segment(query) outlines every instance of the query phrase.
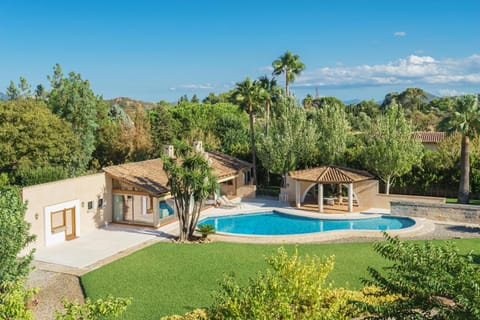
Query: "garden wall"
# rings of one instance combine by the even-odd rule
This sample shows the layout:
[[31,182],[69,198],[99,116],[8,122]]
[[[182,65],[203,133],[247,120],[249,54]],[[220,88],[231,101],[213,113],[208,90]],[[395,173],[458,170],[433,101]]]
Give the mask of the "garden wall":
[[399,194],[384,194],[380,193],[375,195],[376,196],[371,199],[371,203],[370,207],[390,209],[391,207],[391,203],[396,202],[402,202],[423,203],[429,203],[444,204],[446,199],[442,197],[418,196],[407,195]]
[[426,203],[403,201],[391,201],[391,214],[393,215],[415,217],[426,218],[436,220],[462,222],[467,223],[480,224],[480,206],[467,205],[451,204],[430,203]]

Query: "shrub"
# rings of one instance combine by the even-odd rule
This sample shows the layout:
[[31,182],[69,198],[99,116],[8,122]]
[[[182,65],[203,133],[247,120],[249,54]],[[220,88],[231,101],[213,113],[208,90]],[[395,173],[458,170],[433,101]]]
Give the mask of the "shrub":
[[480,269],[472,263],[472,255],[462,256],[452,243],[442,246],[434,245],[431,241],[420,244],[401,241],[396,237],[392,237],[384,232],[385,242],[379,242],[374,244],[375,251],[388,260],[392,261],[393,265],[386,268],[386,273],[381,273],[373,268],[368,269],[371,279],[363,281],[367,284],[377,286],[381,291],[375,295],[401,295],[403,298],[390,301],[385,301],[377,305],[373,305],[369,303],[364,304],[365,309],[375,314],[377,318],[409,319],[480,319]]
[[202,234],[202,238],[205,239],[209,236],[207,235],[214,234],[215,232],[215,228],[213,225],[209,224],[203,224],[205,225],[201,225],[198,227],[198,231]]
[[22,167],[18,169],[15,175],[15,179],[17,184],[23,186],[27,186],[55,181],[64,179],[68,177],[68,172],[62,167],[46,166],[33,168],[29,167]]
[[64,311],[55,311],[55,320],[93,320],[104,319],[112,317],[118,317],[125,312],[127,308],[131,303],[131,298],[115,298],[110,295],[104,299],[100,299],[93,301],[87,298],[83,305],[75,301],[69,301],[65,300],[63,301]]
[[177,315],[162,317],[161,320],[208,320],[210,319],[206,310],[202,309],[197,309],[190,312],[189,312],[184,315]]
[[15,281],[9,281],[3,282],[0,286],[0,319],[15,320],[33,320],[33,315],[32,311],[28,309],[27,304],[32,297],[37,293],[38,289],[25,289],[23,280],[19,279]]
[[11,186],[2,186],[0,189],[0,284],[9,281],[16,281],[27,276],[31,269],[30,263],[33,258],[33,250],[24,256],[19,256],[21,251],[36,238],[29,233],[30,224],[25,221],[24,218],[27,206],[22,202],[18,189]]
[[[244,287],[237,286],[232,277],[227,277],[222,284],[222,290],[216,297],[216,304],[209,309],[211,319],[346,319],[362,314],[361,309],[350,303],[353,300],[364,300],[366,296],[363,292],[332,288],[332,285],[326,282],[326,278],[333,268],[334,258],[321,259],[315,256],[300,258],[297,251],[290,257],[283,248],[279,248],[277,255],[266,260],[271,268],[264,273],[259,273],[256,279],[250,279],[248,286]],[[371,302],[377,298],[369,297]]]

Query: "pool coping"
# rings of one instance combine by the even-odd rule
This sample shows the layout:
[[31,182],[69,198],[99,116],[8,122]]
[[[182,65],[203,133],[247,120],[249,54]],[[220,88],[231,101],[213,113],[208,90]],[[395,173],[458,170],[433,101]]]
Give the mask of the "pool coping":
[[[248,235],[218,232],[208,237],[214,241],[248,243],[311,243],[329,241],[350,238],[383,239],[383,231],[375,230],[334,230],[312,233],[285,235]],[[311,212],[300,210],[294,208],[264,207],[255,209],[225,210],[225,213],[213,212],[207,212],[201,216],[201,219],[216,217],[273,211],[304,217],[326,219],[330,220],[345,219],[362,219],[379,217],[383,215],[394,217],[388,211],[379,209],[370,209],[362,212],[352,213],[338,214]],[[391,230],[386,231],[393,236],[406,237],[414,235],[417,236],[432,232],[435,228],[433,223],[427,219],[414,217],[399,217],[411,219],[415,221],[414,225],[403,229]]]

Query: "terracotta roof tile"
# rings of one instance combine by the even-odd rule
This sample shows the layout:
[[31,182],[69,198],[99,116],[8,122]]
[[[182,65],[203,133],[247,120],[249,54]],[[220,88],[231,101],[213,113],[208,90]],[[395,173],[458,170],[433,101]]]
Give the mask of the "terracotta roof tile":
[[[148,192],[153,195],[157,195],[169,192],[168,183],[168,178],[166,174],[163,170],[163,161],[160,159],[153,159],[144,161],[136,162],[102,168],[106,173],[117,179],[125,182]],[[240,170],[252,167],[252,164],[218,152],[207,152],[208,156],[209,162],[213,169],[213,173],[220,179],[236,175]]]
[[366,180],[372,179],[374,177],[372,175],[365,171],[358,170],[354,169],[335,166],[325,166],[314,168],[288,172],[293,179],[327,184],[347,183],[351,183]]
[[445,132],[425,131],[417,131],[412,134],[412,135],[414,139],[419,141],[423,143],[438,143],[442,141],[445,138],[446,134]]

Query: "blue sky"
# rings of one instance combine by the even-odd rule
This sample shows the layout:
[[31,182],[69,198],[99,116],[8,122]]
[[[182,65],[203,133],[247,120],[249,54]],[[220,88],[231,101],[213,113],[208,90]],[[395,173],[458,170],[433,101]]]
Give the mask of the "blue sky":
[[0,91],[4,91],[10,81],[24,75],[33,85],[47,82],[46,76],[50,74],[55,63],[60,63],[65,72],[74,71],[89,79],[95,92],[109,98],[124,96],[150,101],[175,101],[183,94],[205,96],[210,92],[224,92],[249,75],[252,79],[271,72],[270,67],[273,60],[288,50],[299,54],[307,69],[294,83],[292,89],[299,98],[318,89],[320,95],[332,95],[344,99],[381,99],[386,93],[416,86],[421,87],[435,95],[445,95],[480,92],[480,1],[360,1],[313,1],[224,1],[179,0],[175,1],[86,1],[27,1],[1,0],[0,6]]

